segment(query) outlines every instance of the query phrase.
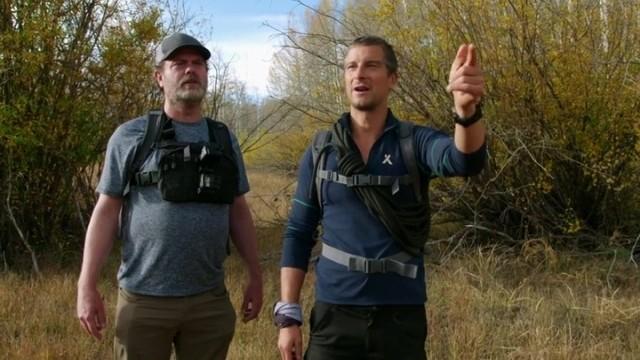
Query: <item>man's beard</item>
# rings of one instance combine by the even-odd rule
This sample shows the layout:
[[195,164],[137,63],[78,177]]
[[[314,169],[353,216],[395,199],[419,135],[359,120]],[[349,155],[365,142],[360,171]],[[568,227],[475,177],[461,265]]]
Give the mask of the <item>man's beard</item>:
[[[195,103],[200,103],[203,99],[205,95],[206,91],[206,80],[204,85],[195,77],[190,76],[185,78],[180,81],[179,85],[176,90],[175,95],[176,102]],[[195,83],[197,83],[198,87],[194,87]]]
[[180,88],[177,89],[175,95],[177,101],[181,102],[194,103],[198,103],[202,101],[205,95],[204,87],[199,87],[197,88],[186,88],[188,89]]

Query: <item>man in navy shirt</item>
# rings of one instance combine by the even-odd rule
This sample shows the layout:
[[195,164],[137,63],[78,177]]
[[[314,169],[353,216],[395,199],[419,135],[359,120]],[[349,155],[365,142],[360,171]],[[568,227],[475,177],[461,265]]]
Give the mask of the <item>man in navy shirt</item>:
[[[402,139],[404,125],[388,110],[388,96],[398,81],[397,60],[392,47],[383,39],[375,36],[364,36],[353,41],[344,60],[345,90],[350,103],[350,111],[342,116],[333,127],[331,144],[318,159],[317,150],[307,149],[300,163],[298,183],[284,239],[281,267],[281,299],[274,308],[276,324],[280,328],[278,346],[283,359],[301,359],[303,352],[301,329],[302,313],[299,298],[314,242],[314,233],[318,224],[322,225],[322,253],[316,265],[315,302],[310,319],[311,335],[305,359],[426,359],[425,344],[427,329],[425,308],[426,292],[423,258],[419,250],[428,236],[429,217],[427,188],[429,179],[438,176],[471,176],[481,171],[485,161],[485,130],[481,118],[480,100],[484,92],[484,80],[473,44],[465,44],[460,47],[451,67],[448,89],[454,96],[455,137],[427,127],[413,126],[409,134],[415,161],[408,160]],[[418,169],[422,192],[411,187],[411,166]]]

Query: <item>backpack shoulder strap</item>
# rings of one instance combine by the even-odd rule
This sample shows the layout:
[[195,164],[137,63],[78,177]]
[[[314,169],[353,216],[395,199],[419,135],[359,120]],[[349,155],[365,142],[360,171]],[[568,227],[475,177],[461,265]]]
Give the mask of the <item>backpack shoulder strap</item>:
[[314,167],[317,162],[320,152],[331,140],[331,132],[327,130],[318,131],[314,136],[312,143],[312,156]]
[[[322,208],[322,178],[317,175],[318,168],[324,170],[326,163],[326,158],[324,148],[331,142],[331,132],[327,130],[323,130],[316,133],[314,136],[312,143],[312,161],[313,167],[311,187],[315,187],[319,207]],[[310,190],[308,196],[311,198],[313,191]]]
[[125,192],[126,194],[128,192],[130,184],[136,173],[138,173],[144,162],[150,153],[153,146],[157,139],[160,132],[161,125],[162,111],[160,110],[152,110],[146,115],[147,121],[145,131],[143,136],[143,140],[136,148],[133,159],[128,169],[128,179]]
[[399,121],[397,131],[403,159],[407,168],[414,190],[415,195],[418,202],[422,202],[422,192],[420,184],[420,175],[415,154],[414,137],[414,124],[406,121]]

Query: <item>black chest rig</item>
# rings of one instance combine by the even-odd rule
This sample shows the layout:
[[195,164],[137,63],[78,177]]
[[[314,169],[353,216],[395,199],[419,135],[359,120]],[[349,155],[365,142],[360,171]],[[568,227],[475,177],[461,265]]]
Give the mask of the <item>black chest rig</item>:
[[[231,204],[237,194],[239,178],[237,164],[234,157],[229,131],[224,123],[206,118],[209,136],[209,142],[201,142],[193,143],[175,141],[175,131],[171,122],[164,113],[150,112],[144,140],[139,148],[140,155],[136,151],[132,175],[131,184],[139,186],[157,185],[164,200],[174,202],[197,202]],[[155,148],[159,153],[158,170],[144,172],[139,169],[146,158]]]

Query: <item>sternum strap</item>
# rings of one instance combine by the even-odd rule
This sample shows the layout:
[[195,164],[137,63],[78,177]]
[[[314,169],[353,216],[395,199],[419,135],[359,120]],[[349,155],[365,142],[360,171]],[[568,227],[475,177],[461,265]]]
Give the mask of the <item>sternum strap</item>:
[[374,273],[393,273],[414,279],[416,278],[418,269],[417,265],[405,263],[413,257],[410,254],[403,252],[379,259],[373,259],[351,254],[323,243],[322,246],[322,256],[336,263],[346,266],[349,271],[356,271],[369,274]]
[[411,179],[409,175],[399,176],[388,176],[364,174],[357,174],[350,176],[346,176],[330,170],[318,170],[317,175],[319,178],[333,182],[339,183],[349,187],[358,186],[388,186],[398,184],[406,185],[411,183]]

